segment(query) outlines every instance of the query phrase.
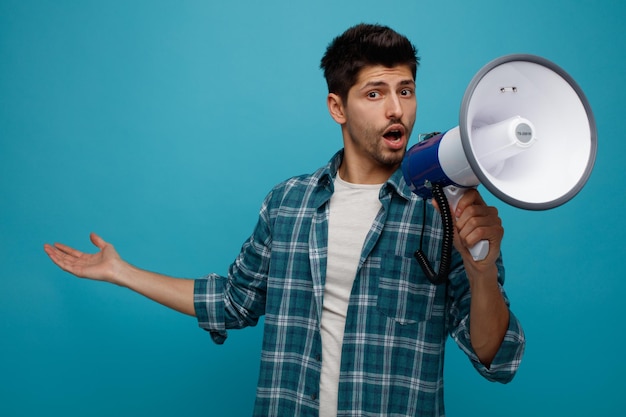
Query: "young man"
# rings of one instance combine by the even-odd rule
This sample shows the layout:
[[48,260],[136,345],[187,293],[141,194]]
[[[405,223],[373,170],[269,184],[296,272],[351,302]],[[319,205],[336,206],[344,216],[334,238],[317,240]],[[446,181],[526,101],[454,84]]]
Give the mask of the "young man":
[[[87,255],[61,244],[45,245],[46,252],[58,266],[80,277],[107,281],[129,288],[183,313],[194,315],[216,343],[224,343],[228,330],[254,325],[262,315],[266,317],[255,416],[363,416],[370,415],[443,416],[443,364],[446,336],[451,335],[482,375],[493,381],[510,382],[519,366],[525,342],[521,326],[510,311],[502,287],[504,272],[499,252],[503,231],[496,209],[485,204],[476,190],[468,191],[457,205],[452,272],[446,285],[435,286],[428,281],[413,256],[422,236],[429,259],[439,259],[441,221],[435,209],[410,192],[399,170],[416,117],[415,78],[418,59],[410,41],[387,27],[363,24],[352,27],[331,42],[321,63],[329,88],[327,103],[330,114],[341,127],[344,146],[327,165],[312,174],[293,178],[273,188],[264,201],[255,230],[224,278],[214,274],[198,280],[181,280],[137,269],[121,259],[112,246],[93,233],[90,239],[101,251]],[[467,248],[486,238],[491,248],[485,260],[474,262]]]

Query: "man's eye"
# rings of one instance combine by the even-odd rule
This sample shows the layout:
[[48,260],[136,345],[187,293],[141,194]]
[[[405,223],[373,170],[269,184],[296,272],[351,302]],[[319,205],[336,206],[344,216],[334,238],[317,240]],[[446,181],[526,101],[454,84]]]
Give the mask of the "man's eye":
[[380,93],[376,91],[371,91],[373,92],[370,92],[366,95],[370,98],[376,98],[380,97]]
[[411,96],[413,93],[414,92],[410,89],[404,89],[399,93],[403,96]]

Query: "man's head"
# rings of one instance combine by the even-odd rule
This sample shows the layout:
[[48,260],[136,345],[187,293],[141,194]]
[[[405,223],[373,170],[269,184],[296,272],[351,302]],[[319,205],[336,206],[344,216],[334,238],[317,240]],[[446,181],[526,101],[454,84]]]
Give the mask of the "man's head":
[[320,66],[323,71],[328,85],[329,93],[335,93],[345,101],[349,90],[354,85],[361,70],[368,66],[381,65],[387,67],[392,67],[400,65],[405,65],[409,67],[414,79],[419,62],[415,46],[404,36],[385,26],[369,24],[359,24],[348,29],[329,44]]
[[415,120],[417,105],[415,94],[415,77],[418,61],[415,48],[407,38],[384,26],[362,24],[351,28],[331,42],[321,63],[328,83],[329,90],[327,104],[331,117],[341,126],[344,145],[344,157],[338,172],[342,179],[355,183],[383,183],[396,170],[402,161]]

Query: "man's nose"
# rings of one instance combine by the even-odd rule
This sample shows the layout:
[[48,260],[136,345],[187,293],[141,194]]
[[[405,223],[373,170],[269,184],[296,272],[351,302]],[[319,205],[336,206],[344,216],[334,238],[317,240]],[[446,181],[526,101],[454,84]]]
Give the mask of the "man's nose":
[[403,114],[403,110],[400,98],[397,94],[392,94],[387,96],[386,110],[386,114],[387,118],[392,119],[397,119],[401,118]]

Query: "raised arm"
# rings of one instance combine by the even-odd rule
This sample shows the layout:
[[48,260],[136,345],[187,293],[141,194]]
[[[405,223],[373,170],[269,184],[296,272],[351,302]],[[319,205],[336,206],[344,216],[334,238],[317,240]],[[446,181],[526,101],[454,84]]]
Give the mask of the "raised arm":
[[84,253],[59,243],[53,245],[45,244],[43,248],[52,261],[62,269],[78,277],[107,282],[128,288],[170,308],[188,315],[195,316],[194,301],[194,280],[174,278],[136,268],[123,260],[113,246],[94,233],[90,236],[91,242],[100,250],[93,254]]
[[[496,261],[500,254],[500,246],[504,231],[496,208],[487,206],[477,190],[470,190],[461,199],[454,214],[457,231],[455,235],[455,246],[462,255],[471,290],[470,327],[471,343],[477,355],[483,364],[489,367],[503,340],[509,324],[509,311],[498,285],[498,273],[496,265]],[[489,240],[489,253],[483,261],[474,261],[468,249],[481,240]]]

